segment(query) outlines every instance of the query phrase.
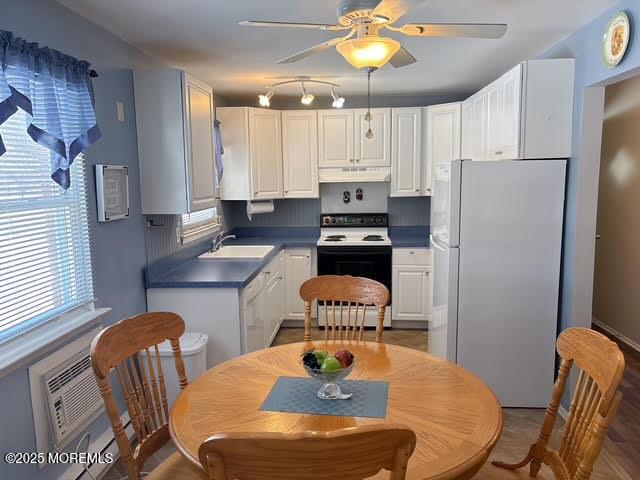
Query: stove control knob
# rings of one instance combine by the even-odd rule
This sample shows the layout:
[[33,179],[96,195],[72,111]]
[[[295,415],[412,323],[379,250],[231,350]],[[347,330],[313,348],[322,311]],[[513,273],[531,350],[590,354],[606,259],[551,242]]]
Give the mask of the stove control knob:
[[325,217],[324,219],[324,223],[326,224],[330,223],[331,219],[330,221],[330,217]]
[[362,218],[359,218],[359,223],[362,223],[360,224],[364,223],[364,218],[360,217]]
[[331,223],[334,224],[336,223],[336,218],[334,217],[335,218],[331,218]]
[[377,219],[377,223],[381,224],[383,223],[383,219],[382,217],[378,217]]

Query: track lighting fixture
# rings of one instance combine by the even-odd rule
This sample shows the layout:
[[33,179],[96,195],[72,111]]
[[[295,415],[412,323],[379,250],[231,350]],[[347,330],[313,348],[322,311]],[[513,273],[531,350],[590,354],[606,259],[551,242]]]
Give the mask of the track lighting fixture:
[[307,106],[312,104],[316,97],[306,89],[305,83],[312,83],[324,85],[331,87],[330,92],[333,108],[343,108],[345,101],[345,99],[336,93],[336,89],[339,85],[331,82],[315,80],[307,76],[298,76],[291,79],[270,85],[266,94],[262,94],[258,95],[259,106],[269,108],[271,105],[270,99],[274,96],[276,87],[287,84],[297,83],[301,84],[302,95],[300,100],[302,104]]

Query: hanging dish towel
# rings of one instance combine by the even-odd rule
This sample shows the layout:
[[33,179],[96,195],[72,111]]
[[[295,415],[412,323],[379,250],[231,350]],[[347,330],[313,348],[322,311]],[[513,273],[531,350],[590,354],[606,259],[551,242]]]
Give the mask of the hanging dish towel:
[[221,131],[221,124],[217,119],[214,122],[215,146],[215,160],[217,176],[217,181],[218,187],[221,183],[223,172],[223,158],[224,150]]

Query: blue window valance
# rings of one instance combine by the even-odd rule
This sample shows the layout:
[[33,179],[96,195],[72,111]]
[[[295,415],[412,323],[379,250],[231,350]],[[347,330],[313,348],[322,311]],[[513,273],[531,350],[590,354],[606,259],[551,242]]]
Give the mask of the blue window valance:
[[[27,131],[32,139],[51,151],[51,178],[63,188],[68,189],[71,183],[69,168],[76,157],[98,139],[101,135],[96,122],[93,92],[88,63],[45,47],[41,49],[37,43],[30,43],[21,38],[16,37],[10,32],[0,30],[0,125],[20,108],[27,113]],[[4,143],[0,137],[0,157],[5,151]]]

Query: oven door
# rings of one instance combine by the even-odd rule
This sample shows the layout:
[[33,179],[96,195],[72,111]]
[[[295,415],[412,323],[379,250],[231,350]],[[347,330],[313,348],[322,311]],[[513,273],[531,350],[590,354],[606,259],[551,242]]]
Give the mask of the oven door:
[[384,284],[391,293],[392,266],[392,250],[390,246],[373,246],[369,247],[353,246],[346,246],[342,247],[318,247],[318,275],[348,275],[369,278]]

